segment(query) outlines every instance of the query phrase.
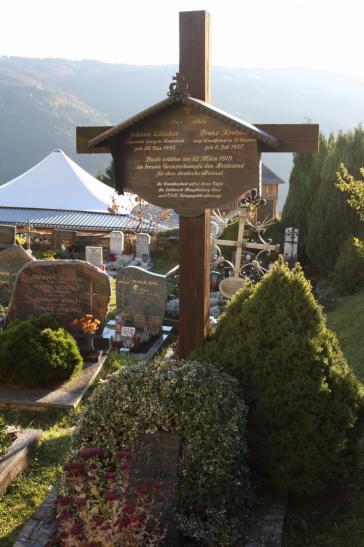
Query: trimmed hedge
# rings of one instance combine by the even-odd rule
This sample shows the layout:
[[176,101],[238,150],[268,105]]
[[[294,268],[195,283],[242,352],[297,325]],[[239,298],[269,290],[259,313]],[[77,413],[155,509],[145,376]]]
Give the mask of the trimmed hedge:
[[248,443],[252,465],[264,482],[284,490],[300,493],[319,491],[326,484],[343,473],[348,460],[349,434],[357,419],[361,387],[340,350],[335,334],[328,329],[320,306],[313,297],[310,285],[299,266],[292,273],[285,264],[277,262],[272,270],[254,287],[250,285],[240,290],[231,301],[211,338],[198,354],[199,358],[220,366],[240,380],[249,409],[248,426]]
[[80,449],[90,447],[104,447],[110,455],[117,449],[133,450],[140,434],[161,431],[173,431],[181,436],[183,445],[179,473],[179,495],[178,518],[180,529],[188,536],[204,540],[211,546],[241,544],[243,529],[242,522],[246,515],[250,489],[246,459],[245,429],[246,407],[240,396],[238,382],[227,375],[219,372],[213,367],[196,362],[175,363],[154,361],[149,363],[139,363],[126,366],[112,376],[110,380],[97,388],[89,399],[72,439],[72,450],[75,457]]
[[25,387],[37,387],[46,386],[59,381],[67,379],[80,370],[84,364],[75,339],[68,332],[61,328],[55,318],[49,315],[43,315],[38,317],[31,317],[24,321],[16,320],[12,321],[0,337],[0,383]]

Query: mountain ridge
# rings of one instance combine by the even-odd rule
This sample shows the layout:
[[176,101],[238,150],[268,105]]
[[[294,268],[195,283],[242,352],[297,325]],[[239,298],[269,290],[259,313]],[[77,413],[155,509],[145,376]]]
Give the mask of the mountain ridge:
[[[2,56],[0,60],[0,181],[5,182],[19,175],[42,159],[54,148],[61,148],[74,160],[93,174],[98,170],[103,170],[110,162],[110,155],[76,155],[75,130],[77,125],[91,126],[116,124],[164,98],[170,82],[177,69],[177,65],[135,65],[113,64],[90,60],[76,61],[61,59],[36,59]],[[350,129],[359,124],[364,118],[364,97],[361,92],[360,82],[331,72],[298,68],[276,69],[227,68],[214,66],[212,70],[212,104],[234,115],[253,123],[303,123],[308,120],[320,124],[321,130],[326,133]],[[282,178],[288,180],[291,164],[291,154],[264,154],[263,161]]]

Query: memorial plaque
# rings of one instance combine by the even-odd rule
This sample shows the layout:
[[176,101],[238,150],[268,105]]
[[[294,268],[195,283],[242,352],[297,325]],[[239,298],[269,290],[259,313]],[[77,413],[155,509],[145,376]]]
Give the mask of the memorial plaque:
[[116,279],[116,303],[117,313],[121,316],[123,326],[134,326],[142,329],[147,328],[162,327],[165,312],[167,297],[167,282],[165,276],[149,272],[141,268],[130,266],[118,271]]
[[163,543],[164,547],[176,547],[180,544],[179,535],[176,528],[175,519],[175,514],[178,498],[178,468],[181,449],[181,439],[176,433],[158,432],[151,434],[145,434],[140,437],[137,443],[134,460],[129,483],[132,489],[144,481],[151,481],[156,482],[160,485],[159,494],[163,500],[158,508],[162,513],[162,525],[167,526],[167,532],[166,537]]
[[99,267],[99,266],[103,265],[103,249],[102,247],[92,246],[86,246],[85,249],[85,255],[86,261],[95,266]]
[[16,226],[10,225],[0,225],[0,249],[9,247],[16,244]]
[[112,231],[110,234],[110,253],[114,254],[118,256],[122,254],[124,250],[124,233],[121,231]]
[[149,234],[144,233],[140,233],[137,235],[136,242],[136,251],[135,258],[140,259],[144,262],[148,261],[150,257],[150,242],[151,238],[150,238]]
[[101,334],[106,321],[107,310],[110,297],[110,282],[108,276],[97,268],[86,262],[75,260],[61,260],[45,261],[41,260],[28,263],[19,271],[8,311],[7,322],[16,318],[24,320],[31,315],[38,316],[42,314],[50,314],[57,318],[61,326],[72,332],[78,332],[77,328],[72,325],[72,320],[80,318],[86,314],[91,314],[102,322],[97,332]]
[[111,145],[113,156],[121,157],[118,166],[119,175],[128,190],[137,194],[149,202],[165,208],[171,208],[184,216],[198,216],[207,208],[216,208],[238,197],[253,186],[259,186],[260,172],[260,162],[256,139],[239,128],[192,106],[181,103],[174,103],[166,108],[133,125],[130,129],[125,129]]
[[30,256],[21,246],[13,245],[0,252],[0,304],[4,306],[8,306],[15,283],[17,273],[24,265],[35,260],[32,256]]

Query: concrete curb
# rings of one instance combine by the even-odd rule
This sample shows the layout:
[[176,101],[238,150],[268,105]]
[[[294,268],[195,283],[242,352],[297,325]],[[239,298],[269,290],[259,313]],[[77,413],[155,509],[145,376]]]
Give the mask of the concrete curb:
[[14,441],[6,453],[0,459],[0,496],[4,495],[9,485],[20,473],[26,469],[29,463],[30,454],[33,449],[39,445],[42,433],[39,430],[29,429],[19,434],[18,438]]

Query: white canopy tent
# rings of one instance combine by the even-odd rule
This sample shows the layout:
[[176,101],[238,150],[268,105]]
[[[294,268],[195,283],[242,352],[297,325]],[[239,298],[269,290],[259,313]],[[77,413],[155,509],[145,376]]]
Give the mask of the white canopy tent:
[[123,214],[128,214],[134,206],[135,202],[130,195],[121,196],[116,194],[114,189],[96,179],[70,159],[62,150],[55,150],[33,167],[21,175],[0,187],[0,207],[10,207],[36,209],[52,209],[72,211],[108,212],[108,208],[112,206],[114,199],[118,208],[116,213]]

